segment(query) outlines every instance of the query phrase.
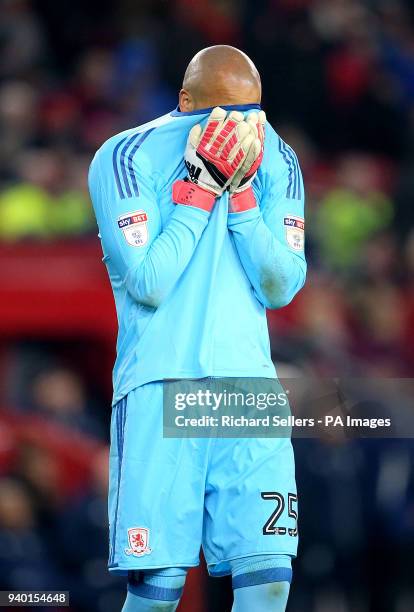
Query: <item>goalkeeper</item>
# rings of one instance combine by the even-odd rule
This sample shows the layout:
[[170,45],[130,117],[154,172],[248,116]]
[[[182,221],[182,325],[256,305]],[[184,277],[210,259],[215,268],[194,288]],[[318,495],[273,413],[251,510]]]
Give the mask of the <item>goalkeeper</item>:
[[233,612],[282,612],[286,605],[292,573],[291,562],[297,551],[297,500],[291,439],[163,439],[163,380],[232,377],[277,377],[271,358],[265,308],[279,308],[289,303],[305,282],[306,266],[304,255],[304,188],[296,154],[270,127],[260,106],[261,82],[255,66],[243,52],[228,46],[213,46],[197,53],[186,70],[177,109],[149,123],[114,136],[99,149],[90,167],[89,186],[99,228],[105,263],[113,289],[119,324],[111,429],[109,510],[110,532],[109,570],[128,576],[128,590],[123,612],[175,611],[178,605],[188,568],[198,565],[201,544],[211,576],[232,575],[234,594]]

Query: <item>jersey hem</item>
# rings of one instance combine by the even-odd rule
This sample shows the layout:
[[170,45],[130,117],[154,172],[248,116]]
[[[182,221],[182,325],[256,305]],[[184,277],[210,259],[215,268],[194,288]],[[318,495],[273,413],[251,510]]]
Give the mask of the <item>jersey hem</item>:
[[211,377],[228,377],[234,378],[242,376],[252,378],[262,378],[277,379],[275,367],[266,370],[261,369],[254,372],[250,369],[243,370],[223,369],[212,372],[198,371],[176,371],[172,373],[163,373],[163,374],[144,377],[136,382],[126,386],[125,389],[118,391],[113,395],[112,406],[114,406],[130,392],[139,387],[152,382],[160,382],[171,379],[199,379]]

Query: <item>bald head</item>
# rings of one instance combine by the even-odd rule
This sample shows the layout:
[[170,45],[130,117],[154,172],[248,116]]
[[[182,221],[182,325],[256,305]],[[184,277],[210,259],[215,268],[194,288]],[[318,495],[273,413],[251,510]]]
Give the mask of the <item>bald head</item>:
[[233,47],[225,45],[219,45],[200,50],[190,62],[184,75],[183,86],[180,92],[180,111],[189,111],[207,107],[231,104],[242,104],[259,103],[261,98],[261,84],[259,74],[255,66],[248,56],[241,51]]

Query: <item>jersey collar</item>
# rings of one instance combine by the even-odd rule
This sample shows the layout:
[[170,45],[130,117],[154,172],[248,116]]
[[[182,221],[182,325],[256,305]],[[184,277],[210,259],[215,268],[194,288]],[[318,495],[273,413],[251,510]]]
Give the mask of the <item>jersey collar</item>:
[[[209,113],[216,107],[211,107],[203,109],[198,109],[193,111],[187,112],[181,112],[178,105],[170,114],[175,117],[181,117],[195,115],[204,115]],[[224,109],[229,111],[233,110],[237,110],[242,112],[254,109],[261,110],[261,104],[245,104],[243,105],[221,105],[220,107]]]

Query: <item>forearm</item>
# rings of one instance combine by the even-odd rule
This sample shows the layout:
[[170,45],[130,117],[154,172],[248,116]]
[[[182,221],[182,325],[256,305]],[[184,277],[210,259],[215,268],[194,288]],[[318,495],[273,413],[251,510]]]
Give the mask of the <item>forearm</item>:
[[209,212],[189,206],[177,206],[172,215],[166,227],[152,243],[142,262],[134,268],[128,270],[125,279],[125,283],[128,290],[135,299],[142,304],[156,308],[166,299],[189,263],[204,230],[208,222]]
[[287,246],[275,237],[265,223],[258,207],[241,213],[230,213],[228,224],[230,230],[243,267],[255,291],[257,298],[268,308],[279,308],[288,304],[302,287],[305,281],[306,273],[306,264],[303,258],[290,250]]

